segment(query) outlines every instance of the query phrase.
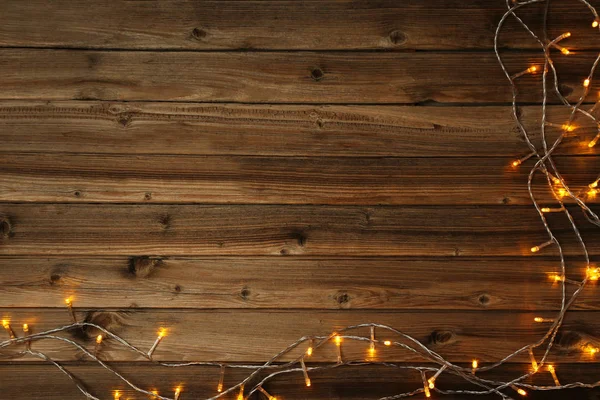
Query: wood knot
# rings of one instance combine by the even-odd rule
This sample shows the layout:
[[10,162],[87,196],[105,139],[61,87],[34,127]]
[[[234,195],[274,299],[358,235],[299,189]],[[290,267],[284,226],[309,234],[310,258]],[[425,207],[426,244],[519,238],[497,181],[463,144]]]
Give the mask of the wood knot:
[[505,197],[502,199],[502,203],[506,205],[507,205],[511,204],[512,200],[511,201],[510,197]]
[[306,235],[303,234],[303,233],[297,232],[299,233],[295,233],[294,235],[299,247],[303,247],[306,245],[307,239]]
[[77,190],[73,192],[74,197],[79,198],[82,196],[82,192],[78,190]]
[[407,39],[406,35],[398,30],[393,30],[389,35],[389,39],[392,44],[397,45],[401,45],[405,43]]
[[341,306],[344,306],[348,305],[351,299],[348,293],[343,291],[338,291],[333,297],[336,302]]
[[126,113],[119,115],[119,117],[117,119],[118,124],[122,126],[122,127],[126,127],[130,125],[132,119],[132,115],[128,113]]
[[[89,311],[85,317],[84,322],[94,324],[114,333],[121,329],[124,325],[125,319],[125,313],[121,312],[97,311]],[[104,334],[100,330],[94,327],[85,326],[80,330],[76,330],[82,332],[85,338],[89,339],[94,338],[99,334]]]
[[170,228],[171,226],[171,218],[168,214],[164,214],[159,216],[158,221],[161,225],[164,230],[166,230]]
[[321,68],[320,68],[317,67],[312,69],[310,74],[312,79],[315,81],[320,81],[323,79],[324,75],[324,73]]
[[454,332],[445,330],[439,330],[441,331],[436,330],[431,333],[430,338],[430,343],[433,344],[445,345],[450,344],[456,341],[456,336]]
[[207,36],[207,32],[204,29],[197,27],[193,29],[191,35],[195,40],[201,40]]
[[176,293],[180,293],[182,291],[182,287],[178,284],[174,286],[174,292]]
[[148,192],[146,194],[145,192],[144,199],[147,200],[151,200],[152,198],[152,193]]
[[240,297],[244,300],[248,300],[250,296],[251,292],[249,288],[245,287],[240,291]]
[[491,297],[487,294],[483,293],[478,296],[477,300],[482,306],[486,307],[490,304],[491,300]]
[[129,273],[137,278],[145,278],[149,277],[154,270],[158,267],[160,267],[163,263],[162,259],[158,258],[153,258],[146,256],[140,257],[134,257],[130,259],[129,268],[128,266]]
[[12,227],[10,221],[6,218],[2,218],[4,219],[0,219],[0,237],[4,238],[8,238],[11,235],[12,231]]

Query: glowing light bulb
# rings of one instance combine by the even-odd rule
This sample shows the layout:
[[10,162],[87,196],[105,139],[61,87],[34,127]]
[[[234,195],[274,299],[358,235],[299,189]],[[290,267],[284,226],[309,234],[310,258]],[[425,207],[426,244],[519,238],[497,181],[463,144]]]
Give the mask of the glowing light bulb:
[[548,246],[553,243],[553,240],[550,240],[537,246],[532,247],[530,250],[533,253],[539,252],[542,249]]
[[564,38],[569,38],[571,36],[571,32],[567,32],[562,35]]
[[537,72],[537,66],[532,66],[528,68],[527,71],[529,73],[533,73]]
[[592,281],[596,281],[600,279],[600,268],[589,268],[587,271],[587,275],[588,279]]
[[335,341],[337,352],[337,363],[339,364],[343,363],[342,362],[341,346],[342,338],[338,335],[336,335],[334,339]]
[[375,347],[375,328],[376,327],[372,326],[370,328],[370,342],[369,351],[370,357],[374,357],[375,355],[376,350]]
[[521,164],[520,160],[516,160],[512,162],[512,166],[515,167],[519,166]]
[[73,306],[72,305],[72,299],[70,298],[66,298],[65,300],[65,304],[69,307]]
[[71,297],[65,299],[65,303],[67,306],[73,323],[77,323],[77,321],[75,313],[72,306],[73,305]]
[[534,320],[535,322],[540,323],[549,322],[553,322],[554,320],[549,318],[535,317]]
[[600,135],[597,136],[588,143],[588,147],[590,148],[594,147],[597,143],[600,137]]
[[524,390],[520,388],[517,391],[518,394],[522,396],[527,396],[527,392]]
[[472,362],[472,369],[477,369],[478,367],[478,360],[474,359]]
[[590,79],[588,78],[587,78],[583,81],[583,85],[585,88],[589,87],[590,83]]
[[225,372],[225,365],[221,365],[219,381],[217,387],[217,392],[222,392],[223,388]]
[[571,52],[567,49],[563,47],[560,50],[562,54],[567,55],[571,54],[569,53]]
[[598,192],[598,190],[596,189],[590,188],[587,192],[588,197],[591,198],[595,198]]
[[535,246],[531,248],[531,251],[532,253],[537,252],[541,249],[540,248],[539,246]]
[[152,397],[158,397],[159,395],[159,394],[158,390],[154,389],[149,392],[154,396]]
[[553,365],[548,365],[547,368],[549,372],[550,372],[552,376],[556,386],[561,386],[555,371],[555,369]]
[[175,388],[174,395],[174,400],[178,400],[180,396],[182,390],[183,389],[179,386]]
[[542,209],[541,207],[541,212],[546,213],[560,212],[564,211],[564,208],[555,208],[543,207]]
[[304,378],[306,387],[310,387],[311,385],[311,381],[308,375],[307,368],[304,362],[304,359],[302,358],[301,357],[300,361]]
[[120,400],[121,396],[121,394],[119,390],[116,390],[113,392],[114,396],[114,400]]
[[597,188],[599,184],[599,182],[600,180],[596,180],[596,181],[588,185],[591,188]]
[[595,356],[597,352],[598,354],[599,349],[593,346],[588,344],[588,345],[584,347],[584,351],[588,353],[591,356]]
[[533,352],[532,348],[529,348],[528,350],[532,366],[533,371],[536,372],[538,371],[539,367],[534,355]]
[[10,324],[9,320],[5,319],[3,319],[2,322],[3,327],[7,332],[9,335],[10,339],[15,339],[16,337],[12,328],[10,325]]
[[240,390],[237,397],[237,400],[244,400],[244,385],[242,385],[244,384],[240,385]]
[[423,388],[426,398],[430,398],[431,396],[429,385],[429,383],[426,378],[425,374],[422,370],[421,372],[423,384]]
[[23,329],[24,333],[29,333],[29,327],[27,323],[24,323],[23,325]]
[[443,365],[431,378],[427,380],[428,385],[430,389],[434,389],[435,386],[435,382],[437,378],[447,367],[446,365]]
[[167,330],[166,329],[161,327],[158,332],[158,334],[157,338],[150,349],[147,354],[150,359],[156,348],[161,341],[166,335],[167,334]]
[[97,344],[101,344],[103,339],[103,336],[102,335],[98,335],[96,338],[96,342]]
[[391,341],[387,340],[383,342],[385,346],[391,346]]
[[[577,127],[571,124],[564,124],[560,127],[565,131],[569,132],[573,132],[576,128]],[[559,182],[560,184],[560,179]]]
[[512,75],[511,79],[515,79],[527,74],[534,74],[538,71],[538,67],[534,65],[533,65],[524,70],[513,75]]
[[592,23],[592,27],[595,28],[596,28],[600,25],[600,21],[599,19],[595,19]]

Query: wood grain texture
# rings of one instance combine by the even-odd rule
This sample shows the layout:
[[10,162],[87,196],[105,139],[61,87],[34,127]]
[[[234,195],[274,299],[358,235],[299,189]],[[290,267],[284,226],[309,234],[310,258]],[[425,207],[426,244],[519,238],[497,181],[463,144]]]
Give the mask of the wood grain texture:
[[[326,335],[345,327],[375,321],[395,328],[410,335],[451,362],[469,362],[476,356],[483,364],[499,360],[514,351],[541,338],[549,328],[549,324],[533,322],[535,315],[552,319],[556,312],[472,311],[468,312],[412,311],[351,311],[273,310],[266,312],[259,310],[166,310],[129,308],[122,310],[96,310],[76,309],[77,318],[108,327],[137,347],[148,350],[155,341],[159,327],[166,327],[169,332],[153,354],[154,360],[245,362],[264,362],[302,337]],[[550,352],[549,361],[586,363],[595,362],[595,358],[581,351],[581,346],[589,344],[598,346],[600,324],[597,311],[570,312],[566,317],[556,348]],[[36,332],[70,324],[70,313],[65,309],[1,309],[0,313],[17,327],[26,322]],[[34,342],[31,346],[56,360],[77,360],[86,358],[82,353],[65,342],[48,339]],[[375,361],[425,362],[419,355],[395,346],[389,347],[381,346]],[[106,340],[102,351],[103,359],[113,361],[140,361],[145,359],[110,340]],[[343,339],[342,352],[344,360],[364,361],[368,353],[368,343]],[[311,362],[336,362],[336,347],[333,341],[315,349]],[[84,332],[76,328],[73,332],[65,333],[67,337],[87,338],[87,346],[92,346],[98,331],[90,328]],[[308,344],[306,343],[287,353],[279,361],[290,361],[303,354]],[[400,340],[380,329],[377,334],[379,340]],[[352,334],[369,338],[369,327],[353,330]],[[1,350],[5,356],[16,356],[17,346]],[[512,362],[527,362],[530,356],[526,353],[514,358]],[[36,360],[30,356],[18,356],[17,361]]]
[[[526,185],[530,170],[525,166],[515,169],[511,164],[513,159],[501,158],[401,158],[352,158],[212,157],[168,156],[11,154],[0,157],[0,201],[21,202],[213,203],[270,204],[423,205],[532,204]],[[587,185],[596,180],[600,162],[600,157],[557,158],[556,163],[562,175],[574,190],[583,190],[584,198]],[[542,175],[538,174],[538,200],[552,205],[556,202]],[[589,199],[591,204],[597,201],[595,197]]]
[[[0,7],[0,46],[10,46],[151,49],[184,49],[195,50],[218,49],[269,49],[336,50],[359,49],[492,49],[495,26],[506,9],[505,3],[482,0],[452,1],[437,0],[421,1],[350,1],[318,0],[298,2],[292,1],[141,1],[111,0],[74,2],[66,0],[48,2],[41,0],[19,1],[3,1]],[[577,49],[597,47],[597,32],[590,27],[593,16],[583,5],[576,2],[552,4],[549,23],[549,37],[553,38],[568,30],[574,33],[568,44]],[[527,36],[516,22],[510,19],[501,37],[501,45],[512,48],[538,49],[538,44]],[[542,3],[522,8],[519,13],[537,34],[541,33]]]
[[[80,308],[189,308],[196,309],[233,308],[282,309],[293,309],[478,310],[556,310],[560,309],[561,287],[550,280],[550,274],[560,272],[560,265],[556,259],[543,259],[533,262],[528,259],[468,259],[452,258],[430,259],[394,258],[344,258],[250,257],[177,258],[145,257],[73,258],[60,257],[28,258],[2,257],[0,263],[0,307],[63,307],[65,298],[73,296]],[[599,287],[590,283],[572,309],[600,310]],[[585,263],[569,260],[567,277],[579,280],[584,279]],[[567,294],[576,287],[568,285]]]
[[[455,103],[495,103],[512,101],[508,80],[503,73],[494,54],[490,52],[420,52],[416,53],[372,52],[335,52],[325,53],[303,52],[157,52],[24,49],[2,49],[0,53],[0,83],[2,99],[59,100],[140,100],[266,103],[404,103],[408,104]],[[596,52],[581,52],[568,57],[557,57],[555,64],[561,76],[561,90],[569,100],[577,101],[583,93],[583,82],[597,56]],[[535,52],[508,52],[503,60],[511,74],[522,71],[532,64],[543,64],[543,56]],[[541,102],[541,75],[519,77],[520,102]],[[596,102],[599,85],[597,80],[591,83],[587,101]],[[550,96],[550,102],[558,102],[557,98]]]
[[[83,101],[47,101],[0,101],[0,152],[99,153],[198,155],[326,156],[460,157],[469,156],[501,156],[514,157],[528,151],[523,138],[514,122],[510,107],[484,106],[452,107],[368,106],[245,105],[230,104],[142,103]],[[563,141],[555,154],[599,154],[599,145],[591,149],[584,144],[596,135],[597,127],[580,118],[574,122],[579,125],[576,137]],[[532,140],[538,147],[541,143],[540,132],[541,111],[539,106],[524,106],[519,108],[525,125],[533,136]],[[569,120],[569,110],[561,106],[552,106],[547,110],[555,123]],[[560,132],[554,128],[547,128],[548,140],[555,140]]]
[[[314,206],[267,206],[249,205],[241,206],[129,205],[47,205],[3,204],[0,208],[0,255],[7,255],[311,255],[348,256],[531,256],[530,248],[549,239],[532,207],[336,207]],[[550,223],[566,255],[580,255],[580,249],[565,216],[551,219]],[[597,226],[589,224],[578,210],[573,214],[592,255],[600,254]],[[558,255],[556,248],[549,247],[535,255]]]
[[[275,396],[291,399],[373,400],[399,393],[419,389],[419,373],[404,369],[372,365],[368,366],[347,366],[310,373],[312,385],[309,389],[303,385],[302,376],[296,373],[289,373],[278,376],[265,385],[266,389]],[[183,368],[165,368],[141,363],[122,363],[112,365],[146,390],[158,390],[161,395],[171,396],[174,387],[185,381],[182,398],[207,398],[216,394],[216,387],[219,377],[219,367],[192,366]],[[0,387],[8,398],[26,398],[32,400],[63,400],[67,398],[81,399],[81,394],[75,389],[70,380],[52,366],[34,363],[23,364],[14,362],[0,364]],[[136,398],[136,392],[122,385],[103,369],[89,363],[67,363],[66,368],[77,377],[81,378],[94,395],[100,398],[110,398],[112,390],[120,390],[125,398]],[[562,364],[557,369],[560,379],[567,381],[595,382],[598,376],[595,365],[581,364]],[[567,396],[583,400],[595,400],[597,391],[570,390],[559,392],[553,391],[537,392],[529,391],[527,399],[563,400]],[[502,372],[489,372],[482,376],[490,379],[507,381],[528,372],[529,364],[508,364]],[[435,382],[442,390],[466,388],[465,383],[448,374],[442,374]],[[226,369],[224,387],[229,388],[240,382],[249,374],[246,370]],[[529,379],[524,382],[552,386],[553,382],[549,373],[538,373],[533,381]],[[443,395],[446,400],[469,400],[474,396],[460,395]],[[497,395],[476,397],[485,400],[498,399]],[[264,398],[255,394],[251,400]],[[508,395],[515,395],[511,390],[505,390]],[[308,368],[315,364],[307,363]]]

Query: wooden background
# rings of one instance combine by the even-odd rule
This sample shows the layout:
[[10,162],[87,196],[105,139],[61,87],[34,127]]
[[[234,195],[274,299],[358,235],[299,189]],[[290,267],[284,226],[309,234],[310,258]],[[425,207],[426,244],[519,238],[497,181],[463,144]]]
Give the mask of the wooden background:
[[[549,248],[533,256],[527,249],[547,239],[526,191],[527,167],[510,169],[510,161],[528,152],[511,116],[509,87],[493,54],[493,32],[506,6],[502,0],[243,1],[1,0],[0,9],[0,312],[17,326],[27,321],[35,332],[70,323],[63,298],[73,295],[78,317],[110,326],[138,347],[149,348],[160,325],[171,332],[156,351],[156,359],[263,362],[303,335],[324,334],[349,324],[373,322],[388,324],[409,333],[454,362],[493,362],[541,336],[548,326],[532,323],[534,316],[552,317],[560,305],[560,288],[548,282],[547,273],[558,270],[556,252]],[[332,370],[311,376],[314,385],[307,390],[300,375],[277,378],[266,387],[281,399],[372,399],[420,387],[418,374],[373,366]],[[598,381],[597,360],[582,355],[576,344],[600,338],[600,288],[591,286],[569,314],[551,358],[562,381]],[[575,100],[599,46],[589,12],[575,1],[551,2],[550,38],[569,30],[571,57],[557,57],[564,95]],[[108,340],[101,354],[142,387],[170,395],[175,384],[185,382],[184,399],[214,396],[219,368],[164,369],[145,363]],[[84,397],[53,367],[4,352],[0,370],[0,392],[12,399],[79,399]],[[574,188],[592,182],[600,171],[599,146],[591,150],[582,143],[597,134],[595,126],[584,125],[562,145],[556,163]],[[108,399],[119,382],[62,344],[44,342],[34,345],[69,367],[99,398]],[[509,71],[517,72],[542,59],[535,44],[516,23],[509,22],[501,38]],[[540,76],[519,78],[521,112],[530,128],[539,122]],[[565,217],[550,217],[569,258],[569,278],[580,279],[584,269]],[[575,213],[594,260],[600,255],[600,234]],[[486,376],[508,380],[528,370],[526,357]],[[408,353],[381,348],[380,360],[420,362]],[[540,6],[523,10],[524,19],[540,32]],[[539,395],[543,398],[596,398],[592,391]],[[360,360],[366,355],[364,346],[346,345],[345,357]],[[335,350],[328,346],[313,359],[322,363],[335,360]],[[549,118],[560,124],[568,114],[552,104]],[[236,383],[246,375],[238,371],[227,373],[225,385]],[[439,387],[456,388],[465,384],[441,376]],[[541,373],[533,383],[552,384],[550,375]],[[550,199],[542,188],[536,194]]]

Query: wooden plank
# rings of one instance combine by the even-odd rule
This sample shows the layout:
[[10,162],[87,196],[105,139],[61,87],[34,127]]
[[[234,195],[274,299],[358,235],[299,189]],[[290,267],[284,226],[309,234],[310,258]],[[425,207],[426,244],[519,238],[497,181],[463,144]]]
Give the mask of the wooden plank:
[[[282,374],[269,381],[264,387],[272,394],[287,399],[374,399],[420,388],[420,375],[416,372],[404,369],[374,365],[360,366],[348,366],[311,372],[310,377],[312,384],[310,388],[304,387],[301,374],[295,373]],[[180,368],[165,368],[141,363],[119,363],[116,367],[135,384],[146,390],[157,390],[161,395],[172,396],[174,388],[183,383],[182,398],[204,399],[215,395],[219,374],[219,367],[192,366]],[[36,399],[43,391],[45,400],[80,400],[82,396],[67,377],[63,375],[53,366],[41,364],[24,364],[14,362],[0,364],[0,373],[3,377],[0,387],[8,398],[19,398]],[[94,395],[100,398],[110,398],[112,390],[120,390],[125,398],[136,396],[136,392],[120,383],[105,370],[90,363],[65,363],[67,370],[80,378]],[[564,383],[578,381],[589,383],[597,381],[597,364],[561,364],[556,366],[559,377]],[[529,372],[530,364],[511,364],[480,375],[488,379],[508,381]],[[585,399],[596,391],[560,391],[528,392],[528,399],[563,399],[568,395],[572,398]],[[441,390],[473,388],[462,380],[448,374],[442,374],[435,382]],[[228,368],[225,375],[224,388],[232,387],[248,376],[249,371]],[[526,383],[551,386],[553,382],[549,373],[540,372],[534,378],[525,380]],[[443,399],[468,400],[474,397],[465,395],[444,395]],[[497,395],[476,397],[480,399],[498,399]],[[506,394],[513,395],[512,391],[506,389]],[[250,399],[259,399],[263,397],[254,396]],[[249,390],[253,385],[246,386]]]
[[[349,52],[319,53],[309,52],[162,52],[5,49],[0,51],[0,82],[2,99],[63,100],[141,100],[267,103],[408,103],[495,103],[512,101],[511,90],[494,54],[490,52],[435,53]],[[560,74],[562,90],[569,100],[577,101],[583,92],[583,83],[596,57],[597,52],[581,52],[568,57],[557,57],[555,64]],[[532,64],[542,64],[543,58],[538,52],[510,52],[505,55],[505,63],[511,74],[522,71]],[[541,102],[541,75],[525,75],[519,80],[520,102]],[[600,85],[597,80],[591,83],[587,101],[596,102]],[[551,96],[550,101],[559,101]]]
[[[221,157],[97,155],[25,154],[16,153],[0,157],[0,201],[15,202],[26,202],[211,203],[271,204],[410,205],[531,204],[527,183],[529,167],[514,168],[511,164],[513,159],[499,158],[401,158],[309,158]],[[596,180],[600,164],[600,157],[557,158],[556,163],[562,175],[574,190],[587,189],[587,185]],[[537,190],[539,200],[556,204],[550,188]],[[545,177],[538,173],[540,186],[545,184]],[[589,199],[591,203],[598,201],[595,197]]]
[[[0,208],[0,255],[9,255],[296,255],[369,256],[531,256],[530,247],[547,241],[548,237],[535,211],[530,207],[341,207],[319,206],[281,206],[117,205],[56,205],[2,204]],[[573,237],[572,229],[565,216],[553,214],[550,223],[566,255],[581,255],[580,247]],[[589,223],[579,211],[573,214],[592,255],[600,253],[597,227]],[[552,246],[534,255],[557,255],[556,249]]]
[[[64,101],[46,102],[13,100],[0,102],[0,152],[63,152],[153,154],[297,156],[379,156],[412,157],[515,156],[528,152],[527,147],[513,120],[510,107],[476,107],[347,106],[261,105],[165,103],[140,103]],[[539,147],[541,111],[538,106],[525,106],[520,108],[525,125],[534,136],[532,140]],[[598,154],[599,145],[591,149],[578,141],[569,138],[557,150],[557,154]],[[577,137],[589,141],[597,134],[597,127],[580,118],[575,121]],[[561,106],[553,106],[548,109],[549,120],[559,123],[569,119],[569,110]],[[550,127],[546,132],[549,140],[555,140],[560,132]]]
[[[551,274],[560,272],[559,260],[499,259],[470,259],[450,258],[434,259],[386,258],[306,258],[290,257],[274,259],[266,257],[170,258],[125,257],[97,258],[25,258],[5,257],[0,259],[0,307],[64,307],[63,300],[73,295],[78,307],[95,308],[191,308],[196,309],[233,308],[284,309],[374,309],[397,310],[439,309],[458,310],[560,310],[561,286],[551,280]],[[599,288],[592,282],[581,294],[573,309],[600,310]],[[579,280],[584,279],[585,269],[583,262],[569,261],[567,277]],[[576,287],[568,285],[568,295]]]
[[[402,1],[386,0],[377,2],[320,0],[298,2],[292,1],[146,1],[106,0],[86,2],[32,0],[25,2],[13,0],[0,3],[0,46],[67,47],[147,49],[298,49],[321,50],[374,49],[488,49],[493,47],[493,32],[507,6],[502,1],[470,0],[464,1],[420,0]],[[549,23],[549,36],[553,38],[570,30],[574,39],[568,42],[576,49],[597,47],[597,32],[590,27],[593,17],[583,4],[571,2],[552,4]],[[538,49],[537,43],[529,37],[515,21],[509,19],[500,41],[506,47]],[[541,34],[543,4],[537,4],[522,8],[519,13],[537,34]]]
[[[155,360],[187,361],[264,362],[302,337],[330,335],[335,330],[363,323],[377,323],[394,327],[413,337],[452,362],[468,362],[477,357],[482,365],[496,361],[521,347],[539,340],[549,328],[549,324],[533,322],[536,316],[552,318],[556,312],[472,311],[466,312],[428,311],[354,311],[272,310],[267,313],[260,310],[146,310],[129,308],[119,311],[76,309],[77,318],[106,326],[142,350],[149,349],[155,340],[159,327],[168,328],[167,335],[152,355]],[[582,351],[580,347],[591,343],[597,346],[600,324],[597,312],[580,311],[567,313],[558,346],[551,351],[549,361],[587,363],[597,361],[594,357]],[[70,324],[70,313],[65,310],[45,309],[1,309],[0,313],[16,327],[27,322],[35,332],[39,332]],[[34,342],[31,346],[57,360],[77,360],[86,358],[75,348],[63,341],[48,339]],[[424,362],[422,356],[395,346],[381,346],[374,361]],[[107,339],[102,350],[102,358],[108,361],[140,361],[144,358]],[[342,353],[344,361],[364,361],[368,354],[368,343],[343,338]],[[337,352],[333,341],[315,349],[311,362],[336,362]],[[76,329],[69,333],[63,333],[68,337],[82,337],[87,346],[92,346],[99,330],[89,329],[84,332]],[[279,360],[290,361],[303,354],[308,344],[301,344]],[[381,340],[401,340],[379,327],[375,335]],[[15,356],[23,345],[1,350],[5,357]],[[354,336],[369,337],[369,327],[352,330]],[[527,362],[530,356],[526,353],[515,357],[512,362]],[[36,360],[30,356],[20,356],[16,361]]]

